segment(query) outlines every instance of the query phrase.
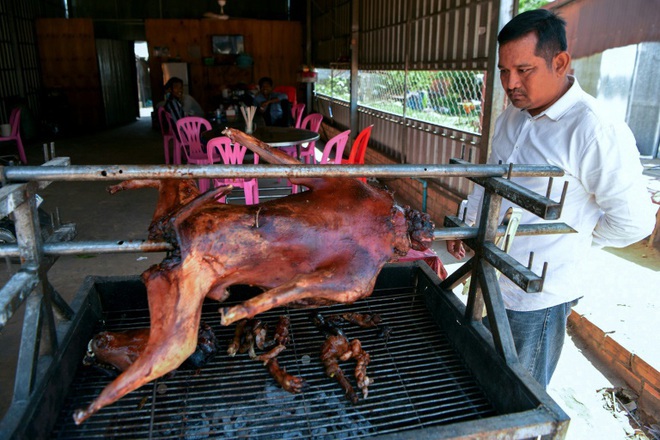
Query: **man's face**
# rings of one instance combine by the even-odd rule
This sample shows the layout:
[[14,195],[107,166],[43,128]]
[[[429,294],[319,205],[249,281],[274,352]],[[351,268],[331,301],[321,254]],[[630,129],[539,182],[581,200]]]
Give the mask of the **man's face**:
[[174,97],[180,100],[182,99],[183,95],[183,84],[178,83],[174,83],[172,87],[172,93]]
[[266,82],[262,84],[261,90],[264,96],[268,96],[272,93],[272,89],[273,89],[271,84],[267,82]]
[[538,37],[532,32],[520,38],[501,45],[499,49],[499,63],[500,77],[502,85],[510,101],[516,108],[525,109],[533,116],[537,115],[549,107],[566,92],[568,84],[565,75],[570,58],[566,52],[555,56],[550,67],[545,59],[535,54],[535,50]]

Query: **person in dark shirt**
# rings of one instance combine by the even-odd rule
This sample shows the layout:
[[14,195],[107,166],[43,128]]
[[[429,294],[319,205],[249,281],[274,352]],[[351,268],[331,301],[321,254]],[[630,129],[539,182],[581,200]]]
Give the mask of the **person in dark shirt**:
[[165,85],[165,108],[170,114],[174,123],[180,119],[186,116],[183,106],[183,80],[177,77],[171,77]]
[[278,126],[289,127],[293,125],[291,110],[291,105],[286,94],[278,93],[273,91],[273,80],[268,77],[264,77],[259,80],[259,92],[254,99],[254,104],[257,106],[265,121],[266,125],[273,126]]

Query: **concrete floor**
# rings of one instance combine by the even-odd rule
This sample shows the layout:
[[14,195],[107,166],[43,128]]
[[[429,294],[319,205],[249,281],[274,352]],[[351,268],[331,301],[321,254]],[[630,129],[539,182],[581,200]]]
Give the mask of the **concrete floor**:
[[[657,327],[658,289],[660,282],[660,257],[657,249],[636,245],[621,251],[599,251],[589,260],[594,279],[594,294],[586,297],[578,307],[596,324],[619,334],[632,351],[639,354],[656,368],[660,368],[660,355],[657,343],[652,343],[649,337]],[[50,211],[58,207],[63,222],[76,222],[78,233],[76,240],[144,239],[156,199],[156,191],[149,189],[125,192],[110,196],[104,189],[111,182],[56,182],[40,193],[46,202],[41,206]],[[568,338],[564,353],[549,389],[551,395],[573,419],[568,434],[569,439],[597,438],[610,439],[630,438],[631,427],[627,419],[604,408],[599,389],[622,385],[575,342]],[[163,157],[160,133],[152,130],[150,119],[143,118],[136,123],[98,134],[57,141],[55,145],[58,156],[70,157],[73,165],[96,164],[160,164]],[[59,259],[49,272],[49,279],[58,292],[67,300],[72,299],[86,275],[136,275],[163,258],[163,254],[143,253],[66,256]],[[0,344],[3,348],[3,355],[0,359],[0,415],[4,414],[10,401],[21,322],[20,313],[0,332]],[[41,145],[28,146],[29,164],[42,164]],[[458,267],[457,262],[443,250],[443,243],[436,243],[436,248],[450,271]],[[0,281],[4,282],[9,273],[0,269],[3,277]]]

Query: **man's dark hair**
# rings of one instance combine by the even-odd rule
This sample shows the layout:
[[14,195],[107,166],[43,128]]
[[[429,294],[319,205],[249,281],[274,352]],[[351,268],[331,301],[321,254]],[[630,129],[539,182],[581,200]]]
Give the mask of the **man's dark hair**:
[[266,82],[267,83],[272,87],[273,85],[273,80],[269,77],[261,77],[258,82],[260,90]]
[[178,83],[179,84],[183,85],[183,81],[181,78],[175,77],[170,77],[170,78],[166,83],[164,86],[164,88],[165,90],[172,89],[173,85]]
[[506,24],[498,34],[498,42],[500,46],[508,42],[519,39],[531,32],[537,33],[538,41],[536,47],[535,54],[545,59],[549,65],[556,54],[567,50],[566,31],[565,32],[566,21],[561,18],[552,12],[544,9],[536,9],[519,14]]

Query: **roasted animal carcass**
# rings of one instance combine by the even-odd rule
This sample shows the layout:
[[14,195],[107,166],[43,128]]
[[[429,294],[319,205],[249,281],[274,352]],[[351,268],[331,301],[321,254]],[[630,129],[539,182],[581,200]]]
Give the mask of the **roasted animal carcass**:
[[[431,244],[434,226],[427,215],[395,203],[390,193],[352,178],[290,178],[292,183],[307,187],[308,191],[250,206],[217,203],[216,199],[231,191],[231,187],[219,187],[200,196],[192,180],[156,180],[126,181],[110,188],[111,193],[126,189],[152,187],[159,190],[157,206],[149,230],[149,239],[169,241],[175,249],[165,260],[145,271],[142,276],[147,289],[151,324],[148,342],[143,352],[128,369],[104,389],[87,409],[75,411],[74,420],[79,424],[100,409],[148,382],[178,367],[195,350],[202,303],[205,297],[222,302],[229,296],[228,287],[237,284],[260,286],[264,292],[238,305],[221,309],[221,324],[227,325],[283,305],[316,306],[338,303],[351,303],[371,294],[377,276],[384,264],[406,254],[409,249],[424,250]],[[236,130],[226,130],[225,134],[259,155],[262,161],[281,164],[299,164],[296,159]]]

